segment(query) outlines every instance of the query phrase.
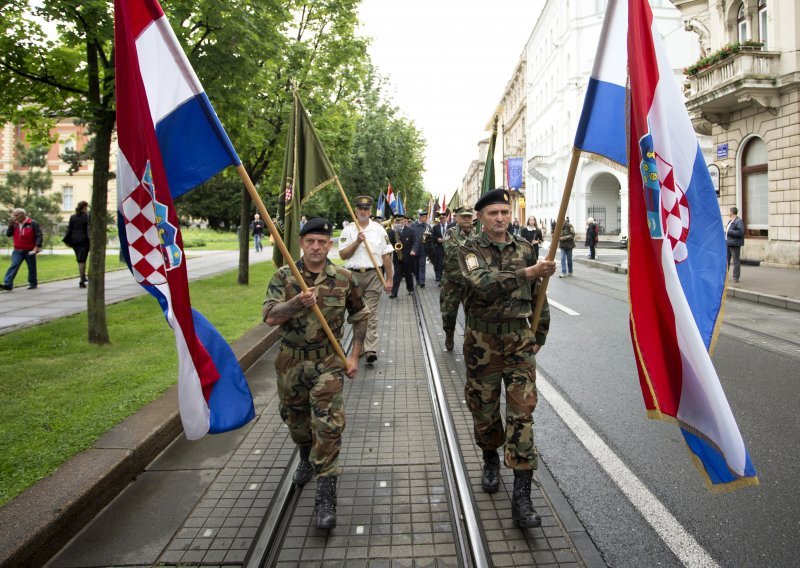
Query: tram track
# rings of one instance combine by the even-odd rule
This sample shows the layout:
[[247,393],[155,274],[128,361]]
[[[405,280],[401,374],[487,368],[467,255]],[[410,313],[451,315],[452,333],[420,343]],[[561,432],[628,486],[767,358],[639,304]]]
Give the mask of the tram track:
[[[428,329],[428,324],[422,304],[414,297],[414,307],[417,326],[424,355],[425,372],[433,417],[433,425],[439,450],[446,495],[448,500],[456,554],[458,565],[467,568],[487,568],[492,566],[491,554],[482,529],[476,506],[471,494],[469,479],[459,447],[456,429],[447,403],[444,384],[435,357],[435,352]],[[288,532],[303,489],[292,482],[292,475],[299,462],[299,451],[295,449],[289,461],[262,523],[255,537],[242,566],[246,568],[266,568],[277,564],[283,542]],[[352,329],[348,327],[343,344],[344,350],[349,350],[352,343]]]

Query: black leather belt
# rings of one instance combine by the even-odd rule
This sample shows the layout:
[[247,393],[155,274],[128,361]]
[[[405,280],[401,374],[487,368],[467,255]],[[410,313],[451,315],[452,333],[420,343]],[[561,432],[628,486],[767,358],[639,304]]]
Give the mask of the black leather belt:
[[354,272],[363,273],[365,273],[369,271],[375,270],[374,266],[369,268],[356,268],[348,269]]

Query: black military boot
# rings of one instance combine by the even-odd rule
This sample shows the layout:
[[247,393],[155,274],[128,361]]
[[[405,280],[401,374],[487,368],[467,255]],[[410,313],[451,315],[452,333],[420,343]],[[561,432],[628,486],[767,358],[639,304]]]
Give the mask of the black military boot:
[[299,447],[300,461],[293,475],[293,481],[296,485],[301,486],[305,485],[312,477],[314,471],[309,459],[311,449],[311,445],[301,445]]
[[454,348],[454,331],[446,331],[445,348],[448,351],[452,351]]
[[500,462],[498,454],[496,450],[483,450],[483,456],[484,464],[483,469],[483,473],[481,481],[481,485],[484,491],[491,494],[497,492],[499,488],[500,477],[499,473],[500,469]]
[[533,474],[533,470],[514,470],[515,479],[512,500],[512,520],[521,528],[541,527],[541,518],[536,512],[532,505],[531,498],[531,486]]
[[316,525],[317,529],[331,529],[335,527],[337,523],[336,514],[336,484],[337,478],[334,476],[317,478],[317,491],[315,501]]

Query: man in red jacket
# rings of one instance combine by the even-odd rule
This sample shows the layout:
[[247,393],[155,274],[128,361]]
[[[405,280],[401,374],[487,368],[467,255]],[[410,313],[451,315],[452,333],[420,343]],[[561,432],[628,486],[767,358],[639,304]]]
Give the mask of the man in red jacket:
[[23,260],[27,262],[29,289],[37,289],[36,255],[41,251],[42,243],[42,233],[38,223],[26,215],[25,209],[17,208],[12,211],[12,218],[6,230],[6,236],[13,237],[13,251],[10,266],[5,275],[4,281],[0,288],[10,291],[13,289],[13,281]]

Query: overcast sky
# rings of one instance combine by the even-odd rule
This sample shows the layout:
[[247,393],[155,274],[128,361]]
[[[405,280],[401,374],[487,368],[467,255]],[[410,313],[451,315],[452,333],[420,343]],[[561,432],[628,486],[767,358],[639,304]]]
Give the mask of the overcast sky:
[[501,97],[536,22],[543,0],[363,0],[361,8],[362,34],[373,38],[370,55],[382,74],[390,78],[393,101],[422,132],[427,142],[424,178],[427,190],[438,196],[446,192],[448,200],[460,185],[470,162],[478,157],[477,143],[489,135],[484,129]]

